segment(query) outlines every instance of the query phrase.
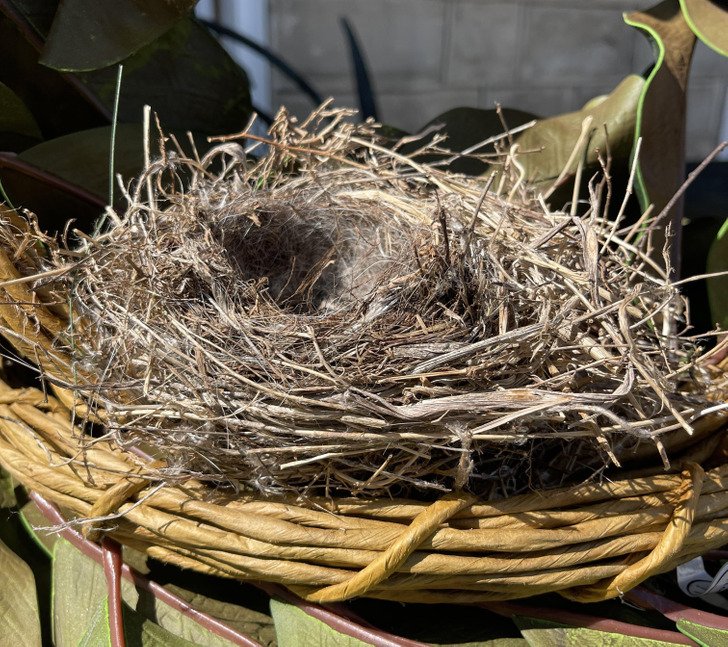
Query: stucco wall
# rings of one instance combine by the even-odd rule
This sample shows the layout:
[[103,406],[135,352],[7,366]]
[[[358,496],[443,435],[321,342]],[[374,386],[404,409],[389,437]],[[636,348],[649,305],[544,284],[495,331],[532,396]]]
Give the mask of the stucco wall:
[[[609,92],[626,74],[643,71],[653,58],[646,37],[623,23],[622,12],[649,7],[653,1],[635,0],[520,0],[511,2],[478,0],[269,0],[270,47],[293,65],[323,94],[333,96],[339,105],[353,105],[353,81],[345,39],[338,20],[344,15],[353,24],[368,61],[378,100],[381,120],[412,132],[437,115],[454,106],[493,107],[494,102],[548,116],[578,109],[591,97]],[[719,141],[722,126],[728,129],[726,90],[728,83],[728,61],[699,43],[694,59],[688,97],[688,158],[701,160]],[[272,107],[284,104],[297,115],[307,113],[312,105],[292,84],[274,71],[272,75]]]

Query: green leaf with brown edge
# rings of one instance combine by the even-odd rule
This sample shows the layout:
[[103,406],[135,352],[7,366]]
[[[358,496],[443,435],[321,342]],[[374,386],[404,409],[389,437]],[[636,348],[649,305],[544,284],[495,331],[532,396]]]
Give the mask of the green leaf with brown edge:
[[[207,29],[193,18],[183,18],[160,37],[122,61],[124,65],[119,107],[119,122],[142,122],[143,105],[150,105],[158,115],[164,129],[189,130],[210,135],[230,134],[243,129],[251,113],[249,86],[246,74],[232,59]],[[91,92],[109,109],[113,107],[117,84],[117,68],[107,68],[77,75]]]
[[708,278],[706,282],[712,319],[711,324],[720,326],[722,330],[728,330],[728,220],[726,220],[719,231],[710,249],[707,260],[706,273],[727,272],[723,275]]
[[32,499],[27,499],[19,510],[19,514],[21,522],[26,531],[38,548],[49,557],[52,557],[55,544],[60,538],[59,534],[50,529],[42,530],[35,530],[38,528],[48,528],[48,520],[42,513]]
[[[635,133],[635,144],[641,137],[641,145],[635,173],[635,190],[643,210],[650,204],[654,204],[654,215],[661,213],[684,181],[686,91],[691,60],[696,38],[685,19],[677,0],[666,0],[643,12],[634,12],[624,16],[625,22],[643,32],[650,39],[656,59],[639,100]],[[679,272],[680,231],[682,218],[682,200],[677,200],[664,224],[671,222],[675,238],[672,250],[672,265]],[[655,230],[653,241],[656,254],[656,260],[660,260],[665,240],[664,227]]]
[[[508,128],[516,128],[537,118],[534,114],[503,107],[500,117],[497,111],[466,107],[459,107],[447,111],[429,121],[417,132],[427,132],[432,129],[438,128],[437,132],[448,135],[444,145],[448,150],[460,152],[488,139],[502,134],[504,130],[503,123],[507,124]],[[454,172],[476,175],[486,172],[489,167],[487,163],[473,157],[462,157],[449,164],[448,168]],[[425,143],[432,140],[433,134],[406,145],[400,149],[402,153],[407,154],[417,150]],[[427,155],[416,158],[422,162],[439,162],[439,158]],[[478,150],[475,154],[493,151]]]
[[671,643],[652,639],[606,632],[580,627],[568,626],[546,620],[521,617],[515,617],[514,621],[531,647],[675,647],[676,643]]
[[728,56],[728,5],[714,2],[710,0],[680,0],[681,7],[686,20],[693,31],[704,43],[717,52],[724,56]]
[[36,2],[13,0],[4,0],[5,12],[0,12],[0,80],[15,92],[32,114],[46,140],[82,129],[108,124],[110,120],[110,114],[88,91],[79,80],[38,64],[39,49],[42,45],[42,40],[31,20],[39,13],[34,10]]
[[17,501],[16,500],[13,480],[11,475],[0,465],[0,509],[7,508],[11,508],[16,505]]
[[116,0],[112,3],[95,0],[61,0],[49,33],[40,62],[49,67],[62,71],[86,71],[100,69],[114,64],[128,57],[147,45],[173,27],[175,23],[188,14],[196,4],[196,0]]
[[[275,629],[272,618],[267,614],[253,608],[256,604],[256,600],[251,599],[251,593],[258,593],[267,607],[268,601],[267,596],[258,589],[240,582],[237,592],[231,594],[229,583],[225,582],[219,592],[220,599],[210,597],[202,592],[167,583],[165,587],[197,609],[224,622],[227,626],[246,636],[250,636],[263,645],[273,645],[276,641]],[[190,578],[185,578],[187,586],[192,586],[195,581],[195,574],[190,573]]]
[[697,642],[703,647],[728,647],[728,631],[705,626],[684,619],[680,619],[675,623],[680,631]]
[[[54,622],[56,645],[76,645],[100,620],[94,618],[98,604],[107,594],[107,585],[103,567],[77,549],[65,539],[61,539],[55,544],[53,567]],[[213,633],[189,617],[156,598],[143,589],[135,587],[132,582],[122,578],[121,585],[123,602],[139,614],[146,633],[152,638],[161,634],[156,630],[160,628],[167,634],[173,635],[178,642],[166,643],[136,643],[154,645],[185,645],[194,644],[200,647],[233,647],[234,643]],[[153,620],[159,627],[153,628],[147,623]],[[124,613],[124,625],[127,630],[127,614]],[[137,618],[137,628],[134,635],[139,635],[139,623]],[[103,633],[103,626],[92,630]]]
[[[198,643],[191,642],[175,635],[164,629],[125,604],[122,604],[123,627],[126,644],[130,647],[199,647]],[[96,608],[86,632],[79,642],[77,647],[112,647],[111,635],[109,621],[109,603],[108,596],[103,598]]]
[[308,647],[314,645],[321,647],[369,647],[370,643],[342,634],[318,619],[307,614],[297,606],[272,597],[270,604],[271,611],[275,624],[278,647]]
[[581,110],[541,120],[531,128],[514,138],[521,151],[535,151],[519,156],[519,163],[523,166],[526,178],[547,188],[565,171],[567,175],[575,173],[581,155],[573,156],[570,166],[566,166],[579,139],[585,119],[591,118],[592,133],[586,145],[586,166],[591,167],[598,165],[597,149],[606,154],[607,138],[614,164],[627,161],[631,150],[637,115],[637,105],[644,86],[644,79],[637,75],[628,75],[608,96],[590,102]]
[[20,97],[7,86],[0,82],[0,150],[13,151],[19,151],[42,140],[41,131],[32,114]]
[[[103,199],[108,199],[111,125],[77,132],[44,142],[21,153],[19,159],[84,189]],[[136,177],[142,169],[144,164],[143,127],[139,124],[118,124],[116,134],[115,157],[114,170],[127,180]]]
[[23,647],[33,647],[41,645],[41,637],[40,622],[34,577],[30,567],[0,540],[0,571],[2,578],[0,585],[0,639],[7,645],[23,645]]

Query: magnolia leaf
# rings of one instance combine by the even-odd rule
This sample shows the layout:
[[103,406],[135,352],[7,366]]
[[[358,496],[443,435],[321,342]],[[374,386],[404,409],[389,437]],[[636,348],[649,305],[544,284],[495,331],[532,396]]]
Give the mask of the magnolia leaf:
[[[197,643],[190,642],[172,634],[134,610],[124,603],[122,607],[123,629],[127,644],[137,647],[199,647]],[[78,644],[78,647],[112,647],[111,634],[109,620],[109,597],[104,597],[93,613],[86,632]]]
[[275,625],[277,638],[279,647],[307,647],[314,645],[321,647],[369,647],[371,643],[340,633],[323,622],[307,614],[297,606],[272,597],[270,604],[271,612]]
[[110,122],[110,115],[78,80],[38,64],[38,49],[42,44],[42,34],[35,27],[44,21],[40,14],[54,3],[23,0],[6,0],[2,5],[9,5],[13,9],[6,13],[0,10],[0,59],[2,63],[2,81],[18,95],[37,123],[45,138],[52,138],[78,130],[106,124]]
[[95,0],[61,0],[48,36],[40,62],[49,67],[63,71],[88,71],[106,67],[125,59],[169,30],[176,22],[189,13],[196,4],[196,0],[116,0],[112,3],[99,2]]
[[705,626],[683,619],[678,619],[676,622],[678,629],[686,635],[694,640],[704,647],[728,647],[728,631]]
[[42,139],[41,131],[32,114],[21,99],[8,87],[0,82],[0,150],[21,150],[29,145]]
[[[111,133],[111,125],[77,132],[42,143],[21,153],[18,159],[82,188],[102,199],[108,200],[109,192],[109,168]],[[127,180],[138,175],[144,165],[143,127],[139,124],[118,124],[116,134],[114,172]]]
[[[93,625],[99,622],[93,618],[99,612],[99,600],[103,600],[107,594],[107,584],[103,567],[84,555],[63,538],[55,544],[52,572],[53,592],[53,617],[54,643],[60,647],[77,645]],[[104,616],[108,623],[108,613]]]
[[[488,110],[465,107],[460,107],[449,110],[431,120],[421,128],[418,132],[428,132],[435,129],[440,133],[448,136],[443,146],[452,151],[461,152],[486,140],[500,135],[504,132],[503,122],[510,128],[515,128],[536,119],[534,115],[518,110],[502,108],[502,118],[496,110]],[[489,166],[486,162],[474,158],[462,157],[450,163],[447,168],[455,172],[476,175],[486,172]],[[433,136],[426,136],[402,147],[400,151],[406,154],[419,149],[424,143],[431,140]],[[441,160],[431,156],[422,156],[417,159],[423,162],[437,162]],[[492,151],[478,149],[475,154]]]
[[[531,127],[512,137],[522,153],[518,159],[526,178],[546,189],[561,175],[573,175],[582,156],[572,154],[581,134],[585,119],[591,119],[591,131],[588,139],[584,142],[587,168],[598,166],[598,151],[606,152],[608,136],[610,151],[615,164],[627,164],[632,149],[638,104],[645,82],[640,75],[629,75],[609,95],[597,97],[586,104],[582,110],[539,120]],[[432,120],[421,131],[438,124],[443,124],[442,132],[448,135],[445,145],[451,150],[460,151],[503,132],[504,121],[511,130],[534,119],[534,115],[516,110],[502,108],[502,120],[496,111],[457,107]],[[464,158],[457,160],[448,167],[455,171],[474,174],[490,173],[491,168],[483,161]],[[416,142],[412,148],[419,146],[422,142]]]
[[60,538],[59,534],[50,529],[44,530],[36,530],[36,528],[48,528],[48,520],[38,508],[33,500],[29,499],[19,510],[20,520],[28,534],[41,551],[49,557],[52,557],[55,544]]
[[10,508],[16,505],[17,501],[15,496],[14,485],[12,477],[1,465],[0,467],[0,509],[5,508]]
[[[78,550],[65,539],[60,539],[55,546],[53,568],[54,620],[55,639],[58,645],[76,645],[86,635],[104,635],[104,623],[108,623],[108,614],[98,616],[98,601],[107,596],[107,582],[102,566]],[[184,646],[194,644],[203,647],[232,647],[234,643],[213,633],[198,623],[194,619],[171,607],[143,589],[135,587],[131,581],[121,579],[122,599],[128,607],[124,609],[124,620],[125,632],[129,622],[133,623],[133,635],[148,634],[149,642],[138,644]],[[169,642],[152,642],[162,635],[173,637],[164,639]]]
[[29,647],[40,646],[41,640],[40,621],[34,576],[30,567],[0,540],[0,571],[2,578],[0,585],[0,639],[4,645],[21,645]]
[[[119,103],[119,123],[142,122],[143,105],[150,105],[157,114],[165,130],[174,129],[216,135],[233,133],[243,129],[251,113],[249,85],[245,72],[237,65],[209,31],[192,18],[183,18],[164,34],[123,61],[123,73]],[[82,82],[110,111],[113,107],[117,88],[117,69],[113,67],[77,74]]]
[[675,643],[670,643],[658,640],[612,633],[579,627],[567,626],[545,620],[520,617],[515,617],[514,620],[520,631],[531,647],[674,647]]
[[[113,647],[111,636],[111,631],[109,619],[110,613],[108,596],[105,596],[95,609],[90,618],[85,634],[78,643],[78,647]],[[65,643],[58,642],[59,647]]]
[[[696,38],[684,17],[677,0],[667,0],[643,12],[635,12],[624,16],[626,23],[642,31],[650,40],[657,60],[648,77],[639,102],[634,146],[641,137],[641,145],[635,173],[635,190],[643,210],[654,204],[654,215],[660,214],[684,181],[686,92],[689,71]],[[676,237],[673,249],[672,265],[679,271],[680,230],[682,219],[682,200],[677,200],[664,225],[670,222]],[[665,239],[663,226],[655,230],[654,245],[656,258],[660,263]]]
[[[586,119],[591,119],[591,134],[585,143],[586,163],[588,168],[598,163],[597,150],[605,154],[608,141],[614,163],[626,162],[630,154],[637,117],[637,105],[644,86],[644,79],[637,75],[629,75],[608,96],[588,102],[582,110],[541,120],[531,128],[516,137],[516,141],[521,151],[538,151],[519,156],[519,163],[524,167],[525,177],[537,183],[549,185],[564,172],[569,175],[574,173],[582,156],[572,154],[582,132],[583,125]],[[570,157],[572,161],[567,168]]]
[[693,32],[707,45],[724,56],[728,56],[728,5],[710,0],[679,0],[685,18]]
[[725,275],[708,278],[706,282],[712,319],[711,324],[720,326],[722,330],[728,330],[728,220],[725,221],[708,253],[706,273],[727,272]]
[[[196,609],[222,621],[229,627],[244,635],[253,637],[259,642],[266,645],[271,645],[276,643],[275,629],[271,615],[254,609],[268,607],[269,597],[258,589],[249,585],[239,584],[233,593],[229,587],[230,582],[224,582],[217,590],[217,594],[225,599],[217,599],[204,594],[197,590],[193,590],[172,584],[164,584],[166,588],[184,600]],[[189,587],[194,586],[196,579],[194,573],[189,572],[189,577],[184,573],[185,584]],[[225,600],[235,600],[236,604]]]

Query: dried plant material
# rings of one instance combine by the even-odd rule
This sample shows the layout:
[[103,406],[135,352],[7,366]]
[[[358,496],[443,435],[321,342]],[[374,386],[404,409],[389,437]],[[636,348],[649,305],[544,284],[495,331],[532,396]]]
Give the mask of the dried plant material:
[[[104,408],[107,429],[122,445],[143,443],[168,459],[165,478],[186,477],[248,485],[264,493],[406,495],[416,490],[464,488],[486,496],[574,482],[633,455],[635,447],[651,446],[669,467],[667,437],[687,437],[708,403],[712,381],[695,360],[695,344],[673,333],[683,310],[680,294],[644,251],[648,237],[639,242],[599,214],[599,190],[593,186],[589,210],[583,216],[546,212],[518,178],[510,184],[511,202],[488,191],[486,179],[454,175],[385,147],[372,127],[347,124],[346,113],[321,110],[300,127],[282,111],[272,128],[266,155],[253,159],[242,146],[254,138],[246,132],[221,144],[199,160],[168,151],[141,176],[123,217],[112,214],[104,234],[83,239],[65,279],[77,323],[67,333],[76,379],[63,382]],[[56,252],[56,266],[68,263],[67,254]]]

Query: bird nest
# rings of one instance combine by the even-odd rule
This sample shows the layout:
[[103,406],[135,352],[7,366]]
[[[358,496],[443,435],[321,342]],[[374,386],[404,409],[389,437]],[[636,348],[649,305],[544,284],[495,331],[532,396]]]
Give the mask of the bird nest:
[[504,159],[499,173],[486,178],[455,175],[418,159],[441,154],[437,140],[410,155],[380,137],[373,125],[351,126],[344,113],[321,110],[300,126],[282,111],[264,144],[248,131],[226,139],[200,159],[170,144],[127,193],[128,207],[123,216],[108,210],[106,224],[95,237],[81,235],[71,250],[26,229],[6,230],[4,245],[52,302],[69,305],[70,327],[46,331],[41,311],[31,314],[46,343],[6,326],[7,335],[25,355],[39,362],[48,381],[73,390],[93,406],[76,417],[103,410],[103,434],[165,460],[159,474],[167,481],[186,478],[252,488],[266,494],[417,496],[462,489],[489,497],[578,482],[608,468],[652,455],[669,468],[671,455],[705,434],[700,425],[719,386],[693,340],[675,332],[685,326],[683,302],[676,286],[649,255],[645,221],[629,227],[602,214],[604,182],[593,181],[589,200],[571,213],[553,212],[528,192],[515,159]]

